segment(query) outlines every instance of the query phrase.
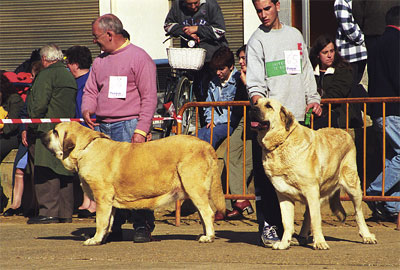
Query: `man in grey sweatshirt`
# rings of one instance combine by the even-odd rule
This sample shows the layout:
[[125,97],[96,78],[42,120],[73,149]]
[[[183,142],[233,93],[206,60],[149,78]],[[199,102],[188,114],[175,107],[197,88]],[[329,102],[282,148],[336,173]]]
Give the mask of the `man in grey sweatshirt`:
[[[279,19],[280,2],[276,0],[253,0],[256,12],[262,24],[258,27],[249,40],[247,47],[247,88],[252,105],[256,103],[260,97],[268,97],[280,101],[286,108],[292,112],[298,122],[304,121],[305,114],[311,107],[316,115],[321,115],[320,99],[308,54],[306,45],[300,32],[295,28],[282,24]],[[279,205],[274,188],[265,174],[261,159],[261,149],[254,137],[253,142],[253,165],[255,185],[257,218],[259,225],[259,231],[261,238],[261,245],[270,247],[283,235],[283,229]]]

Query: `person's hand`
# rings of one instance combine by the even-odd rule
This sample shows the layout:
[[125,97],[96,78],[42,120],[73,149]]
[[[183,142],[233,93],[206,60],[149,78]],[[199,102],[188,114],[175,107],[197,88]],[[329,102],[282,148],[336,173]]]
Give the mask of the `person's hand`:
[[244,85],[246,85],[246,74],[242,69],[241,72],[240,78]]
[[146,139],[147,142],[152,140],[152,134],[150,131],[148,134],[147,132]]
[[28,147],[27,135],[27,131],[25,130],[23,130],[21,134],[21,138],[22,144],[26,147]]
[[146,142],[146,137],[145,137],[142,135],[138,133],[134,133],[131,140],[132,143],[142,143]]
[[211,126],[214,127],[215,127],[214,123],[212,122],[208,123],[207,122],[206,128],[210,128]]
[[322,112],[322,109],[319,103],[312,103],[308,104],[306,108],[306,111],[307,113],[310,108],[314,109],[311,111],[318,116],[321,116]]
[[192,38],[196,43],[200,43],[200,39],[198,35],[197,34],[194,34],[190,35]]
[[93,113],[94,115],[94,112],[90,112],[89,110],[86,110],[82,112],[83,117],[86,124],[92,129],[94,129],[94,127],[100,125],[97,123],[93,122],[90,118]]
[[185,26],[184,28],[183,26],[183,31],[186,35],[191,36],[193,34],[197,33],[198,27],[199,26]]
[[256,104],[257,100],[263,97],[259,95],[254,95],[256,96],[251,97],[251,105],[252,105]]

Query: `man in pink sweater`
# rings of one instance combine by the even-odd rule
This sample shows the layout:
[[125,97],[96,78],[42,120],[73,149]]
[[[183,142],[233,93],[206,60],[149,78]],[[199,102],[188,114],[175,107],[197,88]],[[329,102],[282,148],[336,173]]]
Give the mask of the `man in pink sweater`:
[[[114,140],[136,143],[142,143],[146,141],[146,135],[150,130],[151,122],[157,106],[156,67],[150,56],[142,49],[130,43],[122,34],[123,26],[120,20],[114,14],[106,14],[96,19],[92,24],[93,42],[97,44],[103,52],[94,60],[91,72],[85,86],[82,101],[82,113],[86,123],[91,129],[95,128],[108,135]],[[151,242],[151,233],[154,229],[154,213],[149,210],[133,210],[134,242]],[[117,209],[111,234],[107,239],[112,240],[122,240],[122,233],[121,226],[125,223],[126,215],[121,209]],[[92,122],[90,118],[95,113],[97,118],[97,123]]]

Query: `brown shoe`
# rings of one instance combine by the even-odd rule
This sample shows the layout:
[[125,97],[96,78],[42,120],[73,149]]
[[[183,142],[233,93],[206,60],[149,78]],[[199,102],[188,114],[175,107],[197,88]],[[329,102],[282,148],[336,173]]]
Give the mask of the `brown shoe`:
[[250,214],[254,213],[254,211],[251,204],[249,200],[244,200],[246,201],[239,202],[235,202],[235,205],[234,203],[233,208],[237,210],[241,213],[243,213],[245,211],[248,213],[246,214]]
[[226,218],[232,220],[242,219],[243,217],[243,215],[236,209],[235,209],[232,211],[227,210],[227,213]]
[[214,222],[215,221],[220,221],[225,219],[224,215],[220,212],[217,211],[215,214]]

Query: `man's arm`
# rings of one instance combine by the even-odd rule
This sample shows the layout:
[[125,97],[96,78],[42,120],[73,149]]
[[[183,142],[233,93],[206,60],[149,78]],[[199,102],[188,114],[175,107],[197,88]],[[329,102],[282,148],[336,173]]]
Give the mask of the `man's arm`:
[[43,72],[39,75],[43,75],[37,77],[33,87],[30,94],[30,101],[28,104],[28,113],[31,118],[41,118],[45,117],[48,109],[48,105],[50,101],[52,93],[52,90],[50,78],[51,74]]
[[247,66],[246,78],[247,80],[247,90],[252,104],[255,104],[256,100],[261,97],[267,97],[268,93],[267,94],[268,89],[267,84],[265,78],[265,65],[264,61],[263,50],[260,41],[256,40],[250,40],[247,46],[246,52]]
[[168,13],[164,23],[164,29],[167,34],[172,36],[177,37],[180,35],[185,36],[185,34],[183,28],[185,27],[179,19],[179,15],[181,11],[180,11],[178,1],[174,1],[170,10]]
[[[311,107],[314,113],[319,116],[322,114],[322,109],[320,106],[320,102],[321,98],[317,90],[317,87],[314,75],[313,70],[309,57],[307,49],[302,49],[302,57],[303,69],[302,73],[305,92],[306,104],[307,102],[306,113]],[[307,48],[303,41],[302,48]]]
[[96,69],[94,64],[86,82],[85,87],[83,92],[81,108],[82,112],[82,115],[84,119],[86,124],[92,129],[94,129],[94,126],[98,126],[99,124],[98,123],[94,123],[91,119],[91,115],[95,113],[97,105],[97,96],[99,93],[99,91],[97,87],[96,76]]
[[140,57],[139,65],[135,68],[137,69],[135,80],[139,92],[140,100],[140,109],[138,121],[132,140],[132,142],[144,142],[146,138],[147,133],[149,132],[152,121],[157,105],[157,97],[156,74],[156,67],[153,61],[147,53],[143,52],[143,53]]
[[207,9],[207,11],[209,15],[208,21],[206,25],[199,25],[196,33],[199,37],[201,41],[208,40],[218,40],[222,39],[225,35],[226,29],[224,18],[221,9],[218,4],[213,2],[210,2],[206,4],[209,5]]
[[349,39],[359,45],[364,43],[364,35],[361,30],[360,28],[355,21],[352,14],[352,10],[348,3],[342,0],[336,0],[334,6],[334,10],[337,20],[344,32],[344,33],[347,37]]

